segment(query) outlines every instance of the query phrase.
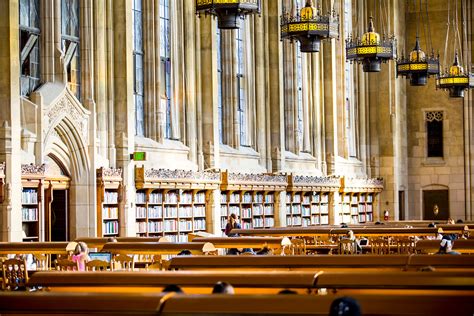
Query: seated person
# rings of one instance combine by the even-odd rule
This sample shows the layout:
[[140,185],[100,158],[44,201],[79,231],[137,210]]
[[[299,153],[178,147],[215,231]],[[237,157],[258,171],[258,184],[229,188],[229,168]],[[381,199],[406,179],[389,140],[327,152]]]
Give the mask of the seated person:
[[443,254],[460,255],[460,253],[452,250],[452,243],[453,239],[451,235],[444,235],[443,238],[440,243],[440,247],[437,253],[438,254]]
[[354,299],[350,297],[341,297],[334,300],[331,305],[330,308],[329,316],[358,316],[362,315],[360,306],[358,302]]
[[162,292],[164,293],[171,292],[175,292],[181,294],[179,293],[184,293],[184,292],[180,286],[175,284],[170,284],[165,287]]
[[355,236],[354,232],[351,230],[349,230],[346,235],[343,239],[348,239],[354,242],[355,244],[356,249],[356,253],[361,253],[362,251],[362,249],[359,243],[359,241]]
[[214,286],[212,293],[215,294],[235,294],[235,292],[233,286],[227,282],[223,282],[219,281]]

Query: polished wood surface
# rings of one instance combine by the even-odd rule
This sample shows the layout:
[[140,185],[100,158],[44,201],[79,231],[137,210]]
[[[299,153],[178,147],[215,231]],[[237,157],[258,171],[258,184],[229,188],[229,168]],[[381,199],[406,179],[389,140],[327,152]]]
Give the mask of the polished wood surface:
[[209,242],[213,244],[216,248],[260,248],[267,247],[273,249],[281,248],[281,244],[284,237],[208,237],[204,238],[200,237],[197,237],[192,240],[192,242],[199,242],[204,243]]
[[202,248],[203,250],[204,243],[195,242],[177,243],[170,243],[166,242],[160,243],[156,242],[113,242],[103,245],[102,251],[106,252],[110,252],[114,254],[131,254],[168,255],[177,254],[186,249],[195,255],[203,254]]
[[67,254],[66,249],[68,242],[0,242],[0,254]]
[[[435,253],[439,251],[440,245],[441,240],[418,240],[416,244],[415,248],[417,252],[424,253]],[[474,253],[474,239],[459,239],[452,241],[452,250],[459,252],[463,254],[470,254]]]

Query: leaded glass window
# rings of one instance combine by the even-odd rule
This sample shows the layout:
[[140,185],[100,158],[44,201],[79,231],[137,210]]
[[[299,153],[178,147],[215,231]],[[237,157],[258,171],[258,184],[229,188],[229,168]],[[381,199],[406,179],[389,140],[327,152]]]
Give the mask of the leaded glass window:
[[238,104],[238,114],[240,141],[240,146],[249,146],[248,139],[248,133],[247,129],[248,124],[247,119],[247,106],[245,94],[245,66],[244,68],[245,59],[244,61],[245,55],[244,38],[245,30],[245,23],[241,23],[241,28],[236,30],[237,62],[237,82]]
[[136,121],[136,135],[144,136],[144,85],[143,54],[143,25],[142,4],[142,0],[133,0],[132,10],[133,26],[133,53],[134,75],[134,97]]
[[164,89],[163,98],[166,98],[165,129],[165,137],[169,139],[172,138],[171,107],[171,37],[170,30],[171,26],[170,21],[170,0],[160,0],[160,41],[161,73],[161,83]]
[[430,157],[440,157],[440,158],[444,157],[443,138],[443,112],[439,111],[434,112],[427,112],[425,117],[427,130],[427,156]]
[[61,26],[62,48],[64,55],[64,64],[66,68],[68,86],[73,94],[80,100],[81,86],[81,75],[80,71],[81,67],[80,60],[80,0],[61,0]]
[[20,32],[19,36],[20,44],[20,65],[21,69],[20,80],[20,90],[22,96],[27,96],[39,86],[40,82],[40,34],[39,5],[39,0],[20,0],[19,5],[19,17],[20,23],[19,28]]

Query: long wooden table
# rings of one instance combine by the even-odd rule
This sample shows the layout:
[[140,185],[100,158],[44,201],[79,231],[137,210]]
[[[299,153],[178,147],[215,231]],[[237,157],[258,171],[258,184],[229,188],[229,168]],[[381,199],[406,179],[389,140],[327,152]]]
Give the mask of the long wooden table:
[[[77,242],[81,241],[86,243],[87,244],[89,248],[97,248],[101,249],[107,242],[108,244],[110,238],[98,237],[81,237],[74,240]],[[159,242],[162,237],[117,237],[115,238],[117,242],[155,242],[155,243]]]
[[95,272],[37,272],[29,279],[29,286],[78,288],[89,287],[163,287],[170,284],[174,284],[182,286],[207,287],[212,287],[216,282],[223,281],[230,283],[233,287],[270,288],[303,288],[307,289],[320,288],[339,289],[343,288],[358,289],[433,289],[470,290],[474,289],[474,270],[421,272],[407,271],[381,271],[377,270],[365,271],[343,270],[339,271],[321,271],[317,272],[299,271],[234,271],[230,272],[214,271],[185,271],[109,272],[105,271]]
[[[43,292],[37,293],[3,292],[0,296],[0,311],[1,315],[28,314],[40,315],[63,314],[88,315],[97,313],[119,315],[189,315],[193,314],[210,315],[239,315],[246,314],[257,315],[261,314],[270,315],[328,315],[330,306],[334,299],[341,297],[344,294],[312,295],[197,295],[142,293],[105,293]],[[395,292],[391,294],[377,292],[366,294],[356,294],[350,295],[359,302],[363,315],[472,315],[474,296],[474,291],[455,292],[451,294],[440,291],[414,295],[407,291]]]
[[188,250],[194,255],[203,254],[203,248],[205,243],[194,242],[178,243],[174,243],[162,242],[158,243],[150,242],[112,242],[104,245],[102,251],[106,252],[110,252],[114,254],[127,254],[131,255],[135,254],[144,255],[171,255],[180,253],[183,250]]
[[282,247],[281,243],[284,237],[209,237],[205,238],[197,237],[192,240],[192,242],[199,242],[204,243],[209,242],[213,244],[217,248],[262,248],[266,247],[270,249],[278,249]]
[[432,266],[438,269],[450,269],[454,270],[459,269],[474,268],[474,256],[423,255],[318,255],[316,256],[209,256],[175,257],[170,260],[169,269],[174,270],[226,269],[235,271],[242,269],[289,270],[321,270],[347,268],[352,269],[371,269],[376,268],[382,270],[386,269],[399,270],[403,269],[416,270],[428,266]]
[[[420,253],[435,253],[439,251],[440,245],[441,240],[418,240],[415,246],[416,251]],[[470,254],[474,253],[474,239],[458,239],[453,241],[452,242],[452,249],[463,254]]]
[[69,242],[0,242],[0,254],[55,254],[59,254],[63,255],[67,254],[66,247]]
[[328,238],[332,236],[342,235],[346,235],[349,230],[353,231],[356,236],[363,237],[386,236],[400,237],[402,236],[406,237],[413,236],[437,236],[438,232],[438,228],[409,228],[387,227],[381,228],[377,227],[353,228],[315,228],[309,227],[305,228],[293,227],[279,227],[281,228],[263,229],[233,229],[232,233],[238,234],[242,236],[280,236],[309,237],[324,237]]

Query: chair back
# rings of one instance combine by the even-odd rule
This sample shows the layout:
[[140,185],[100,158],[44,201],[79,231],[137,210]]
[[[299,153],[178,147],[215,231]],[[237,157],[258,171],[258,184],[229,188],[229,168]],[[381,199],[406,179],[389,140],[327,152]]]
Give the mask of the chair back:
[[13,290],[21,288],[26,288],[28,281],[28,275],[26,261],[27,260],[13,259],[2,260],[2,278],[3,276],[2,289],[5,290]]
[[341,239],[339,243],[339,254],[356,254],[357,252],[357,248],[356,243],[354,240],[348,239]]
[[375,238],[370,241],[371,249],[371,253],[374,254],[380,255],[385,254],[390,254],[390,243],[388,239],[382,238]]
[[107,271],[108,267],[109,267],[109,263],[105,262],[107,261],[99,260],[92,260],[86,263],[86,271]]
[[292,254],[295,255],[306,255],[306,247],[305,243],[303,239],[295,238],[293,239],[291,239],[292,249]]
[[37,254],[35,255],[36,269],[39,270],[49,270],[49,256],[46,254]]
[[77,263],[76,263],[69,259],[56,259],[55,262],[55,266],[56,270],[63,271],[73,271],[77,270]]
[[397,248],[397,250],[396,250],[398,254],[410,254],[415,253],[415,241],[411,238],[397,238],[395,241]]
[[113,270],[124,270],[133,271],[134,269],[134,258],[124,254],[118,254],[113,257],[113,265],[112,263]]

